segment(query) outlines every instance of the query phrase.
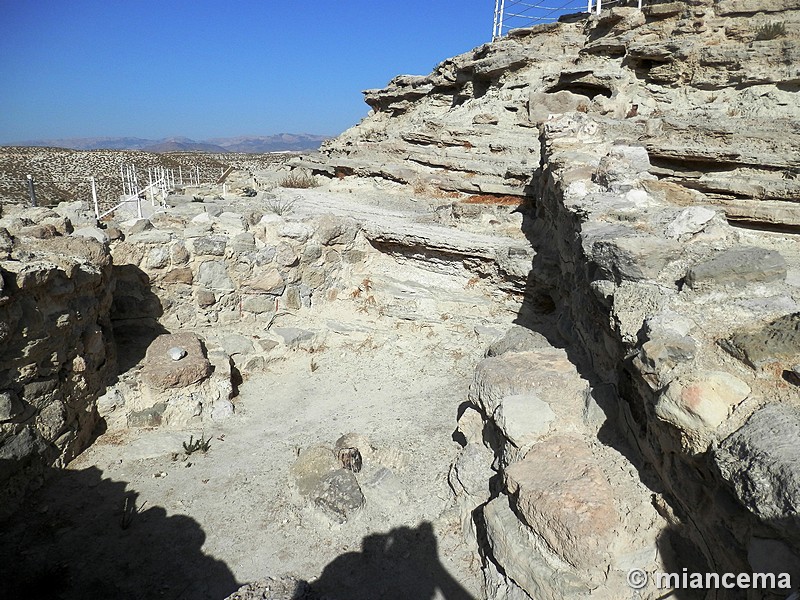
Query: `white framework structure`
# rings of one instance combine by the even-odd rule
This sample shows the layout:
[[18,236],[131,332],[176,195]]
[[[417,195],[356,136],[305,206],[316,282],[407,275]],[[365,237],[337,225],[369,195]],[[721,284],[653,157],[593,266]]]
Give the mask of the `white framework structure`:
[[[622,4],[626,0],[562,0],[550,0],[546,2],[539,0],[495,0],[492,40],[500,38],[507,29],[518,27],[530,27],[537,24],[555,21],[564,14],[583,12],[600,14],[602,8],[612,5]],[[642,9],[642,0],[637,0],[639,9]]]

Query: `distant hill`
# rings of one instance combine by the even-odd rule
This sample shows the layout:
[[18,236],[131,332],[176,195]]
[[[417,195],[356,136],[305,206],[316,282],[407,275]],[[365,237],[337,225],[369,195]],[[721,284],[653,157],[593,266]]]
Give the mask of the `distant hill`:
[[220,153],[225,152],[258,153],[282,151],[301,151],[316,150],[327,137],[318,135],[281,133],[269,136],[242,136],[226,138],[217,138],[206,140],[195,140],[184,137],[173,137],[161,139],[149,139],[130,137],[112,137],[68,138],[22,141],[1,145],[6,146],[27,146],[65,148],[79,150],[139,150],[151,152],[205,152]]
[[208,142],[222,147],[227,151],[232,152],[255,153],[292,150],[296,151],[311,150],[316,150],[327,137],[323,136],[304,134],[294,134],[283,133],[270,136],[242,136],[230,138],[218,138],[206,140]]
[[222,153],[230,151],[223,147],[209,143],[202,142],[169,140],[142,147],[142,151],[158,153],[173,152],[201,152]]

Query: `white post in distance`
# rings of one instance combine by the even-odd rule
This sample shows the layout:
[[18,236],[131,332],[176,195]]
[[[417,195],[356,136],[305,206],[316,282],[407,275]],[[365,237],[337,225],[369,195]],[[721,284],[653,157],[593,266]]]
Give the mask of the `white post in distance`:
[[99,221],[100,219],[99,205],[97,196],[96,183],[95,177],[91,175],[90,179],[91,183],[92,195],[96,220]]

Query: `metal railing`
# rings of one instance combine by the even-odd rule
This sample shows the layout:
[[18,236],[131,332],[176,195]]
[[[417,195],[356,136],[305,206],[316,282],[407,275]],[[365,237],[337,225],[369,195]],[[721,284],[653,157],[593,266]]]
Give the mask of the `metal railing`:
[[[529,27],[539,24],[553,22],[563,15],[583,12],[600,14],[601,10],[615,5],[628,4],[628,0],[550,0],[546,1],[530,0],[495,0],[492,40],[502,37],[504,33],[510,29]],[[642,9],[642,0],[634,0],[634,4],[638,4],[638,8]]]
[[132,218],[149,217],[154,211],[168,209],[168,195],[185,186],[200,186],[209,181],[213,182],[226,176],[233,168],[220,167],[218,172],[211,174],[208,167],[178,165],[175,169],[158,166],[147,168],[147,186],[141,187],[136,165],[122,164],[116,177],[110,174],[92,175],[81,175],[73,171],[53,170],[39,174],[15,175],[8,177],[0,174],[0,203],[12,203],[33,206],[51,206],[63,201],[87,200],[98,221],[112,214]]

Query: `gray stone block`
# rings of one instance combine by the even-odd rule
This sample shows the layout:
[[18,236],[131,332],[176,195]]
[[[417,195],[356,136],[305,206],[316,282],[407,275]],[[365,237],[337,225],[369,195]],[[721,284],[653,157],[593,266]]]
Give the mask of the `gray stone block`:
[[719,344],[733,355],[755,368],[762,366],[770,362],[781,361],[793,364],[800,358],[800,313],[794,313],[781,317],[754,331],[742,331],[735,333],[728,340],[724,340]]
[[195,238],[193,241],[194,254],[198,255],[203,255],[224,256],[227,239],[225,236],[206,236]]
[[294,327],[274,327],[271,331],[282,338],[286,346],[292,348],[296,348],[303,342],[312,340],[316,336],[314,332]]
[[520,352],[552,347],[542,333],[540,333],[518,325],[514,325],[500,338],[491,343],[485,355],[489,357],[495,356],[499,356],[508,352]]
[[732,285],[744,285],[750,283],[766,283],[785,280],[786,274],[786,262],[783,256],[777,251],[756,247],[740,247],[726,250],[707,260],[699,263],[690,268],[685,279],[686,284],[693,289],[701,289],[706,287]]
[[753,414],[743,427],[726,439],[714,454],[713,459],[722,476],[743,505],[758,517],[789,537],[796,544],[800,542],[800,409],[789,405],[776,403],[767,405]]

